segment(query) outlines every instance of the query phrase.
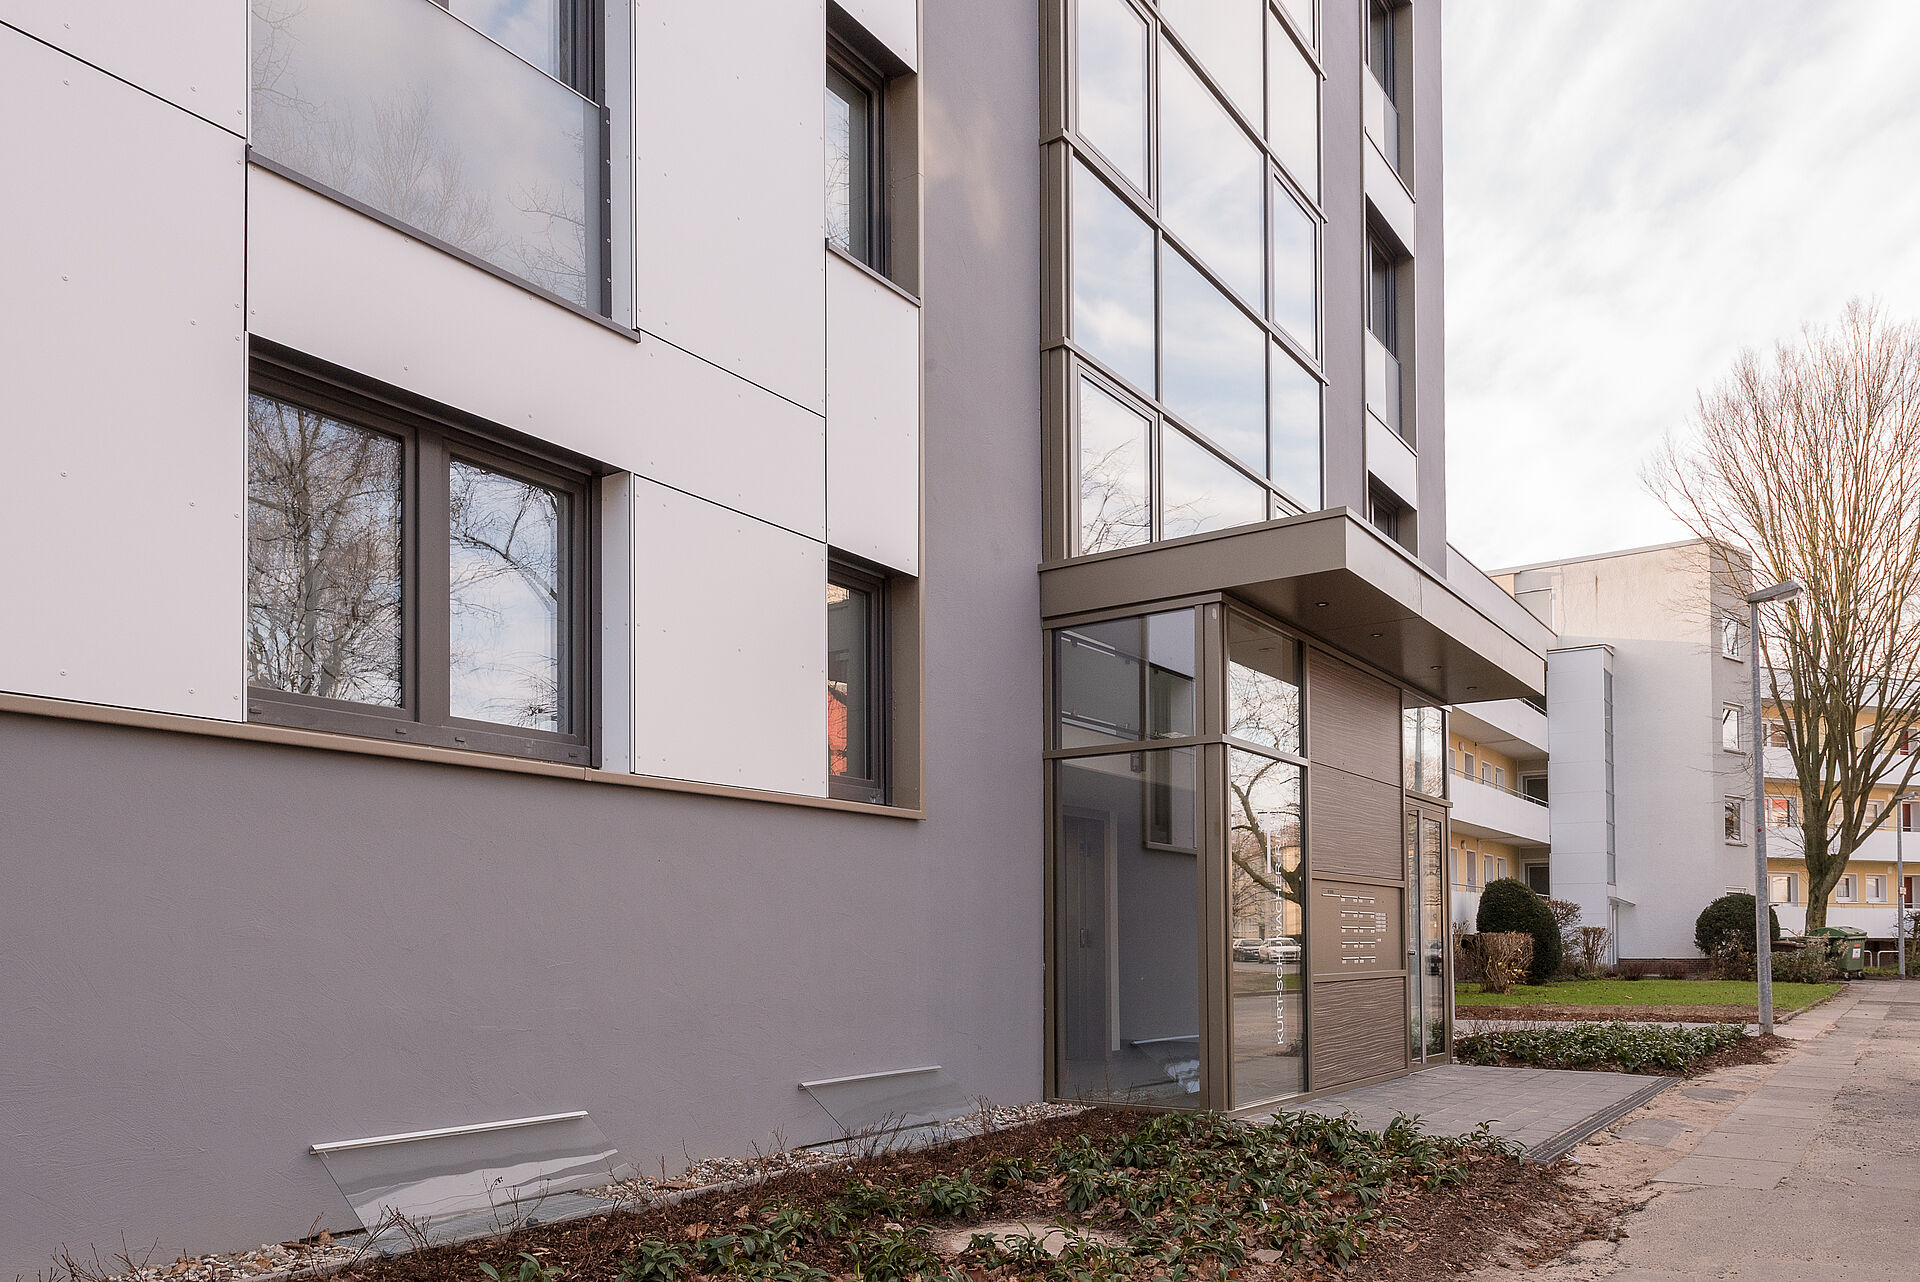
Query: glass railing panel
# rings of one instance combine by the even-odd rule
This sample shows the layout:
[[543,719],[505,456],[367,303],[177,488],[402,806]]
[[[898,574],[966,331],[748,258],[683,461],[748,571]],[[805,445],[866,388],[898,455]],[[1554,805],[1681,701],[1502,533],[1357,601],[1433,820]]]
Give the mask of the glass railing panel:
[[426,0],[252,0],[253,40],[251,146],[256,154],[569,302],[604,312],[604,229],[602,223],[603,109]]
[[1397,434],[1403,435],[1400,363],[1372,333],[1366,336],[1366,401],[1368,409]]

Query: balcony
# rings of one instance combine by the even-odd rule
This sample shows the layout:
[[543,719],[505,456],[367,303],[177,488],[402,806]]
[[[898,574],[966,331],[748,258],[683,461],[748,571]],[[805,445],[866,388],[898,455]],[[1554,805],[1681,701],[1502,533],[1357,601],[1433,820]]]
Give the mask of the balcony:
[[[1526,759],[1544,758],[1549,751],[1547,715],[1531,704],[1521,700],[1503,700],[1457,705],[1452,710],[1452,725],[1457,733],[1499,753],[1519,759],[1524,766]],[[1537,769],[1544,774],[1544,761]]]
[[1549,812],[1546,804],[1535,800],[1510,787],[1497,786],[1455,770],[1451,786],[1452,824],[1455,832],[1523,845],[1545,846],[1550,842]]

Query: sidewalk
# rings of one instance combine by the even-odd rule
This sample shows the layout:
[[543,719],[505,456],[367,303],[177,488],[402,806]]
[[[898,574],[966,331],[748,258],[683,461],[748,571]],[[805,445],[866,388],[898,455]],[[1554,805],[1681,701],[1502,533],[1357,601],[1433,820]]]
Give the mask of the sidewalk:
[[[1606,1129],[1571,1154],[1581,1165],[1580,1181],[1595,1191],[1641,1204],[1622,1223],[1622,1241],[1583,1243],[1562,1261],[1529,1274],[1553,1282],[1678,1282],[1695,1279],[1845,1282],[1920,1278],[1915,1219],[1920,1218],[1920,981],[1865,982],[1780,1031],[1802,1044],[1769,1064],[1722,1070],[1685,1083]],[[1513,1276],[1497,1267],[1477,1274],[1481,1279]]]

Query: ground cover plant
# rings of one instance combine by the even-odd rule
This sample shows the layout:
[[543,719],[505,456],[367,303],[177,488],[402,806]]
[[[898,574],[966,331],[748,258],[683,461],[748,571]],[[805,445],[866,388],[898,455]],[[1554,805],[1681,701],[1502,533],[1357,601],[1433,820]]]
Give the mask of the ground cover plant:
[[1403,1117],[1381,1132],[1363,1131],[1348,1120],[1286,1113],[1269,1125],[1232,1121],[1215,1114],[1145,1114],[1094,1110],[925,1150],[887,1153],[835,1167],[785,1173],[752,1187],[520,1231],[491,1240],[431,1248],[358,1265],[339,1276],[346,1282],[688,1282],[736,1278],[781,1282],[1031,1279],[1058,1282],[1137,1277],[1175,1282],[1253,1275],[1304,1279],[1336,1268],[1347,1278],[1412,1280],[1511,1253],[1548,1254],[1607,1231],[1605,1210],[1571,1192],[1558,1168],[1520,1162],[1514,1146],[1484,1132],[1460,1138],[1431,1135]]
[[1717,1024],[1696,1028],[1679,1028],[1644,1022],[1585,1023],[1475,1034],[1456,1040],[1455,1057],[1462,1062],[1485,1065],[1516,1065],[1561,1069],[1593,1069],[1666,1075],[1687,1074],[1732,1063],[1759,1062],[1778,1039],[1749,1037],[1739,1024]]
[[[1507,1007],[1547,1012],[1553,1007],[1584,1009],[1617,1008],[1628,1010],[1662,1011],[1678,1009],[1721,1008],[1726,1018],[1739,1018],[1743,1010],[1750,1014],[1757,1005],[1757,985],[1751,981],[1649,979],[1612,979],[1572,980],[1500,994],[1476,984],[1456,984],[1456,1008],[1490,1007],[1502,1008],[1500,1017],[1508,1017]],[[1773,992],[1776,1010],[1799,1011],[1839,991],[1838,983],[1788,983],[1775,981]]]

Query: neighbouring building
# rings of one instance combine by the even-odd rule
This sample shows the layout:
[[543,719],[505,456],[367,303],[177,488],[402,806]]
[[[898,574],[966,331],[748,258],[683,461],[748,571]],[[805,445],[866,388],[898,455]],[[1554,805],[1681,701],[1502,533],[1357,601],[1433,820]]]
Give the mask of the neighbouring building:
[[[807,1084],[937,1077],[965,1095],[1242,1109],[1405,1072],[1450,1053],[1449,814],[1488,858],[1522,870],[1546,847],[1531,807],[1551,635],[1446,547],[1439,0],[748,0],[728,5],[642,0],[285,0],[0,4],[0,103],[14,253],[0,270],[1,601],[0,666],[0,1267],[31,1275],[61,1243],[156,1242],[165,1259],[354,1223],[316,1144],[369,1142],[586,1114],[638,1165],[839,1134]],[[1463,712],[1451,735],[1487,794],[1449,800],[1445,706],[1535,700],[1526,718]],[[1588,632],[1572,576],[1557,632]],[[1622,934],[1655,939],[1666,923],[1652,901]]]

